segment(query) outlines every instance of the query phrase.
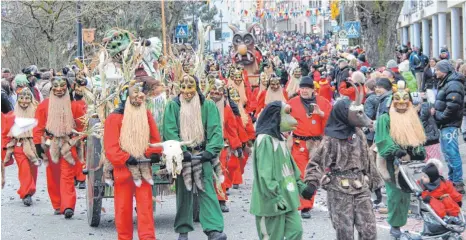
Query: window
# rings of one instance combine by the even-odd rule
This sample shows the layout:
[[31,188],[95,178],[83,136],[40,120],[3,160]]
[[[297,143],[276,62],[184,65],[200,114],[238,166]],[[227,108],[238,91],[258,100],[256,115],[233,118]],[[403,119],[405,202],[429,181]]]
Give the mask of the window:
[[222,39],[222,30],[221,28],[217,28],[216,30],[215,28],[215,40],[217,41],[221,41]]

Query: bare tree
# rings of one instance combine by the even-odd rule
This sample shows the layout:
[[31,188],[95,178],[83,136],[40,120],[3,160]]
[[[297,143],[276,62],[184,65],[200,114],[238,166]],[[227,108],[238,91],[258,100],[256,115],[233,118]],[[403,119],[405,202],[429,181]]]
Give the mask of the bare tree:
[[362,44],[366,52],[366,56],[371,65],[378,66],[385,66],[388,60],[395,58],[396,38],[396,24],[404,2],[402,1],[363,1],[359,0],[354,2],[354,9],[356,18],[361,22],[361,30]]

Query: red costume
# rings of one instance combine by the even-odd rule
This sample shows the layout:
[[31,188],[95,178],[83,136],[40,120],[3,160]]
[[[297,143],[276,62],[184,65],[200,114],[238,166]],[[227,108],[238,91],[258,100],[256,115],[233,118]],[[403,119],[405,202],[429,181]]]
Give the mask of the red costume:
[[319,86],[318,95],[324,98],[329,102],[332,102],[334,87],[331,86],[329,82],[325,79],[322,80],[318,82]]
[[[120,146],[120,134],[123,118],[123,114],[119,113],[112,113],[107,118],[105,122],[104,135],[104,146],[107,159],[111,162],[114,167],[113,173],[115,186],[114,191],[115,221],[119,240],[126,240],[133,239],[133,196],[136,196],[138,231],[138,236],[140,240],[155,239],[155,228],[153,212],[152,191],[152,186],[144,180],[139,188],[135,186],[131,173],[126,165],[126,161],[130,158],[130,154],[122,150]],[[147,111],[150,134],[150,143],[159,143],[161,140],[156,124],[150,112]],[[147,158],[152,154],[161,152],[161,148],[148,148],[145,154]]]
[[[76,175],[76,180],[80,182],[84,182],[86,180],[86,176],[83,173],[83,168],[85,168],[85,164],[80,161],[77,161],[75,165]],[[72,101],[77,105],[81,108],[82,108],[85,113],[87,108],[85,101],[81,99],[82,100],[78,100]],[[84,148],[84,145],[83,146]]]
[[[347,96],[350,100],[355,101],[356,96],[356,92],[354,87],[348,84],[347,83],[346,81],[342,81],[339,86],[339,93],[342,95]],[[359,93],[360,92],[362,91],[364,97],[365,94],[365,91],[363,86],[358,86]],[[363,101],[364,103],[364,100]]]
[[[255,110],[255,116],[257,119],[260,113],[265,107],[265,100],[267,92],[267,89],[266,89],[262,91],[258,97],[257,104],[257,106]],[[282,90],[285,101],[288,101],[288,95],[285,89]]]
[[[312,114],[308,117],[305,107],[301,100],[300,96],[296,96],[287,102],[291,107],[292,110],[290,114],[292,116],[297,120],[298,124],[296,130],[293,131],[293,135],[291,153],[293,158],[301,172],[301,178],[303,179],[308,162],[310,158],[310,151],[313,151],[308,147],[318,147],[314,145],[310,146],[306,145],[307,141],[317,144],[320,140],[324,133],[325,126],[331,111],[331,105],[326,99],[320,96],[316,96],[316,103],[320,109],[324,114],[323,118],[317,114]],[[306,209],[312,209],[314,201],[314,197],[310,200],[300,199],[301,203],[299,210]]]
[[[220,156],[220,160],[222,167],[223,175],[225,176],[225,180],[222,184],[222,189],[225,194],[227,189],[232,187],[232,173],[239,170],[240,166],[238,158],[234,154],[230,154],[229,152],[232,152],[241,147],[241,142],[238,135],[238,128],[236,122],[236,118],[230,106],[226,103],[224,110],[224,116],[223,131],[225,142],[228,142],[229,148],[225,148],[221,151]],[[218,200],[223,201],[228,200],[227,194],[221,195],[217,192]],[[238,164],[228,164],[232,162],[236,162]],[[229,160],[228,159],[228,155],[230,155]]]
[[[6,114],[2,113],[1,116],[1,133],[2,131],[1,144],[2,149],[1,156],[1,160],[3,161],[5,160],[6,152],[6,147],[9,141],[10,141],[10,137],[8,137],[8,133],[10,132],[11,128],[14,124],[15,118],[15,116],[12,111]],[[6,167],[14,163],[13,162],[12,159],[10,159],[4,163]]]
[[[55,163],[49,160],[49,164],[46,169],[48,191],[51,202],[54,209],[59,209],[62,214],[67,208],[74,210],[76,202],[76,191],[74,185],[74,178],[76,174],[76,167],[70,164],[61,156],[59,163]],[[48,117],[49,99],[47,99],[40,103],[36,109],[35,118],[37,119],[38,123],[37,127],[33,130],[33,138],[34,144],[41,144],[43,135],[45,137],[45,129]],[[75,121],[77,131],[82,131],[82,123],[78,118],[82,117],[85,113],[81,106],[71,101],[72,114]],[[76,162],[80,161],[77,157],[76,148],[72,146],[71,153]],[[52,159],[48,151],[47,152],[47,158]]]
[[423,199],[430,195],[431,198],[430,205],[438,216],[442,218],[448,215],[449,216],[457,217],[461,209],[457,203],[462,201],[462,195],[456,191],[455,187],[453,186],[452,182],[445,180],[441,179],[439,186],[432,191],[424,190],[422,193],[422,197]]

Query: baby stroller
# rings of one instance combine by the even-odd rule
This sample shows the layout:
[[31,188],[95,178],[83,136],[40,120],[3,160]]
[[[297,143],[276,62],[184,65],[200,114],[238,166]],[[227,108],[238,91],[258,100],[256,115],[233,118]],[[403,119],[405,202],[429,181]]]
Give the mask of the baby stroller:
[[402,177],[406,182],[407,185],[418,201],[418,211],[423,221],[423,229],[420,234],[414,233],[404,232],[400,238],[404,240],[433,239],[455,240],[462,239],[461,234],[465,229],[465,219],[461,211],[458,217],[460,224],[453,224],[445,222],[442,218],[437,215],[430,205],[423,202],[421,195],[422,189],[419,185],[416,178],[419,178],[422,168],[426,165],[424,162],[416,161],[412,161],[407,163],[399,163],[398,166]]

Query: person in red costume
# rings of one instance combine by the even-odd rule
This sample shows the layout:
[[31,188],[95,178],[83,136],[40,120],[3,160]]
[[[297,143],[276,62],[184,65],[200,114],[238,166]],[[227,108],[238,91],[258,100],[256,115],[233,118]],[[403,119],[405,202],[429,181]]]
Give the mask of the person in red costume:
[[239,157],[233,156],[231,157],[228,163],[228,170],[230,174],[233,186],[233,189],[238,189],[240,184],[244,183],[243,182],[242,174],[244,173],[244,169],[249,155],[250,149],[252,145],[255,138],[255,132],[251,117],[248,115],[242,105],[240,104],[241,100],[240,94],[238,92],[235,88],[230,87],[228,90],[228,98],[236,104],[238,110],[233,109],[236,117],[236,121],[238,132],[238,136],[242,144],[242,157],[238,156]]
[[[17,192],[21,200],[22,198],[24,206],[31,206],[33,202],[31,197],[36,193],[37,170],[41,163],[40,157],[36,155],[34,144],[32,140],[33,133],[32,128],[14,137],[13,132],[9,132],[7,136],[10,137],[6,146],[6,154],[4,161],[8,161],[13,156],[17,163],[18,169],[18,175],[20,186]],[[23,88],[18,91],[18,96],[14,111],[14,115],[20,118],[34,118],[36,108],[37,104],[34,100],[33,93],[27,88]]]
[[[1,164],[2,186],[3,189],[5,182],[5,163],[8,161],[12,161],[12,159],[6,159],[7,151],[7,145],[10,141],[11,137],[17,137],[25,132],[33,129],[37,124],[37,120],[33,118],[28,118],[30,119],[16,117],[13,112],[7,114],[1,113],[1,126],[2,126],[1,130],[2,134],[1,139],[1,144],[2,148],[1,155]],[[23,122],[21,124],[15,123],[21,121]],[[17,126],[21,125],[21,127]]]
[[252,96],[251,87],[250,89],[249,83],[245,78],[244,70],[239,67],[240,68],[233,69],[231,72],[227,85],[229,87],[233,87],[239,92],[241,99],[240,101],[244,108],[248,114],[255,110],[254,106],[255,106],[256,102],[254,98]]
[[274,101],[280,101],[285,102],[289,99],[285,96],[287,95],[285,91],[283,89],[280,84],[280,77],[279,77],[274,74],[272,74],[269,80],[269,82],[266,91],[262,91],[258,99],[258,105],[255,112],[255,116],[257,119],[259,115],[266,105]]
[[[84,100],[84,92],[88,82],[86,78],[79,72],[72,86],[73,92],[73,102],[81,107],[85,113],[86,112],[87,106],[85,101]],[[86,187],[85,181],[86,177],[83,173],[83,169],[85,165],[82,161],[77,161],[75,166],[76,174],[76,180],[78,184],[78,188],[81,189],[85,189]],[[81,148],[79,150],[83,153],[84,153],[85,149],[84,148],[84,144],[80,144]]]
[[324,98],[331,103],[333,98],[333,93],[335,89],[330,83],[331,81],[331,76],[329,75],[322,75],[320,80],[318,82],[319,86],[318,95]]
[[423,201],[431,206],[437,215],[447,221],[451,220],[454,223],[460,220],[456,218],[461,211],[462,199],[462,195],[458,192],[456,190],[452,182],[444,179],[441,175],[439,169],[442,169],[442,164],[440,160],[436,159],[430,159],[422,170],[420,184],[423,190],[421,194]]
[[[221,193],[217,191],[217,195],[222,212],[229,212],[229,208],[225,205],[228,198],[226,191],[232,187],[232,178],[231,173],[228,169],[228,162],[234,161],[239,162],[238,158],[242,158],[242,145],[238,135],[238,128],[236,122],[236,117],[232,109],[232,108],[237,108],[236,104],[225,99],[225,85],[223,81],[216,79],[210,90],[209,98],[215,102],[220,114],[220,117],[222,124],[225,146],[220,153],[220,161],[225,181],[221,184],[223,192]],[[240,166],[231,166],[234,168]]]
[[[324,98],[315,94],[314,89],[314,82],[312,78],[308,76],[302,78],[300,85],[300,95],[289,100],[288,103],[293,110],[290,115],[298,121],[297,127],[293,132],[289,139],[289,146],[291,143],[291,153],[293,158],[301,172],[301,178],[304,178],[305,169],[313,152],[319,145],[323,135],[325,126],[331,110],[331,104]],[[299,208],[302,218],[311,218],[310,211],[313,207],[314,201],[314,197],[310,200],[301,199],[301,204]]]
[[[71,101],[69,90],[68,79],[58,76],[52,78],[51,82],[52,86],[50,97],[39,104],[36,110],[35,117],[38,121],[38,125],[33,131],[33,139],[36,149],[37,155],[41,157],[44,152],[42,144],[49,147],[45,151],[49,161],[46,171],[48,191],[52,206],[55,210],[55,214],[64,214],[67,219],[73,217],[76,201],[76,191],[74,185],[74,178],[76,174],[76,166],[70,163],[79,161],[75,147],[70,145],[70,141],[73,137],[73,129],[81,133],[82,129],[82,122],[78,119],[85,114],[84,109],[78,104]],[[65,149],[66,145],[69,149]]]
[[344,96],[347,96],[350,100],[355,101],[356,97],[356,88],[354,87],[357,87],[358,91],[364,93],[364,89],[365,77],[363,73],[359,71],[355,71],[357,72],[352,73],[351,78],[350,80],[346,80],[341,82],[339,86],[339,93]]
[[146,109],[145,102],[145,96],[142,90],[141,84],[129,83],[125,88],[120,95],[120,103],[117,109],[106,118],[104,129],[104,145],[106,157],[110,161],[114,168],[113,172],[114,178],[114,193],[115,223],[119,240],[128,240],[133,239],[133,196],[135,196],[137,208],[138,236],[140,240],[155,240],[155,226],[153,212],[152,191],[152,187],[148,182],[142,181],[141,187],[136,187],[131,173],[128,168],[129,165],[138,165],[140,160],[144,160],[149,157],[152,164],[160,161],[161,148],[149,148],[149,143],[159,143],[161,140],[156,124],[150,112]]

